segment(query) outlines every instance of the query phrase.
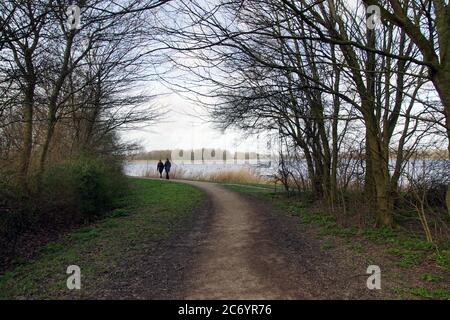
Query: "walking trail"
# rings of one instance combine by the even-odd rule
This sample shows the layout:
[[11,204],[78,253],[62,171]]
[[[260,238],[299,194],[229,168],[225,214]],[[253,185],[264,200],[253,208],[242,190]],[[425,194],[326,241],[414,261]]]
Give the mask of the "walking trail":
[[193,181],[176,181],[190,184],[205,191],[208,196],[204,206],[192,215],[191,219],[181,224],[170,239],[155,243],[143,243],[139,250],[131,250],[105,279],[105,285],[97,285],[87,296],[95,298],[172,299],[352,299],[385,298],[379,290],[368,290],[366,286],[366,261],[351,254],[334,254],[322,249],[316,233],[310,228],[300,225],[297,217],[289,216],[273,208],[264,201],[235,192],[219,184]]
[[250,202],[246,201],[236,193],[216,184],[200,182],[188,182],[206,191],[212,203],[213,214],[207,235],[199,245],[199,255],[192,268],[192,272],[187,277],[187,287],[186,298],[201,299],[266,299],[299,298],[298,286],[292,280],[290,275],[285,273],[289,270],[286,258],[274,244],[267,232],[264,216],[260,214]]
[[208,226],[196,242],[192,264],[185,277],[183,298],[190,299],[313,299],[380,298],[380,292],[368,291],[366,286],[365,263],[350,256],[347,262],[344,257],[338,261],[329,253],[321,249],[320,243],[314,236],[299,225],[298,218],[284,215],[257,199],[252,199],[214,183],[184,181],[205,191],[211,203]]

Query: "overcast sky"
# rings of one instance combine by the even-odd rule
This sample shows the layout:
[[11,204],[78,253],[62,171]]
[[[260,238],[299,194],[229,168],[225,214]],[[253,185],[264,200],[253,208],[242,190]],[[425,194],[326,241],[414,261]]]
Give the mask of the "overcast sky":
[[135,141],[140,143],[146,151],[166,149],[178,149],[217,148],[239,151],[256,151],[266,144],[262,137],[251,136],[246,138],[244,133],[236,130],[228,130],[224,132],[214,128],[205,110],[197,106],[192,101],[175,93],[156,98],[155,105],[165,110],[163,114],[164,119],[154,124],[138,130],[128,131],[122,133],[123,138],[128,141]]

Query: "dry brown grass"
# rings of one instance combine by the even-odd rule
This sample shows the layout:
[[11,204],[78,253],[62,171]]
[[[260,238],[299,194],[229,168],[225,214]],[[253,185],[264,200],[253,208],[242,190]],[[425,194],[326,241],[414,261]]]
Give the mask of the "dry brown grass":
[[[257,175],[248,168],[242,168],[238,170],[229,170],[210,173],[211,172],[199,172],[194,174],[187,172],[181,168],[173,168],[170,173],[170,179],[181,179],[203,181],[207,181],[225,183],[267,183],[267,179],[264,178]],[[159,178],[159,173],[154,170],[148,170],[145,175],[146,177]],[[163,178],[165,177],[165,173],[163,171]]]
[[253,172],[246,168],[242,168],[237,171],[223,171],[211,174],[208,180],[216,182],[226,183],[263,183],[266,181],[262,177],[255,175]]

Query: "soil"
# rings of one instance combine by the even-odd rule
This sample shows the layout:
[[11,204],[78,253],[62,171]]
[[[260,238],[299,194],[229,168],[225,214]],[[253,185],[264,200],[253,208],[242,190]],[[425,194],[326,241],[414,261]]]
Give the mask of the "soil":
[[204,182],[184,181],[205,191],[208,199],[202,208],[179,226],[170,239],[142,246],[137,250],[130,250],[121,263],[103,278],[100,283],[84,292],[84,298],[107,299],[381,299],[390,297],[382,290],[368,290],[366,286],[367,274],[365,273],[368,265],[364,259],[352,259],[351,253],[338,257],[326,250],[321,250],[321,242],[303,226],[298,223],[298,219],[284,214],[257,199],[236,193],[218,184]]

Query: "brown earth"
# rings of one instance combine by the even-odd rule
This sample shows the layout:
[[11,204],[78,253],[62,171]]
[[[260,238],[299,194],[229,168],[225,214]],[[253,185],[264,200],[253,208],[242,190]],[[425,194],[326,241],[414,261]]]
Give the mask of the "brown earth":
[[366,286],[366,262],[360,259],[338,258],[326,250],[322,250],[320,241],[293,217],[288,216],[271,207],[266,203],[237,193],[217,184],[204,182],[184,181],[205,191],[208,200],[200,210],[192,215],[191,220],[183,222],[170,240],[139,246],[140,250],[132,250],[124,257],[121,264],[117,266],[99,283],[85,293],[84,298],[117,299],[352,299],[389,298],[381,290],[368,290]]
[[212,203],[211,219],[206,236],[195,246],[196,258],[184,282],[185,291],[183,297],[190,299],[279,299],[382,298],[381,292],[368,290],[366,286],[367,275],[365,273],[367,266],[360,264],[342,264],[331,255],[320,248],[320,242],[310,234],[305,232],[294,217],[288,217],[270,207],[265,203],[236,193],[220,185],[202,182],[187,182],[204,190]]

